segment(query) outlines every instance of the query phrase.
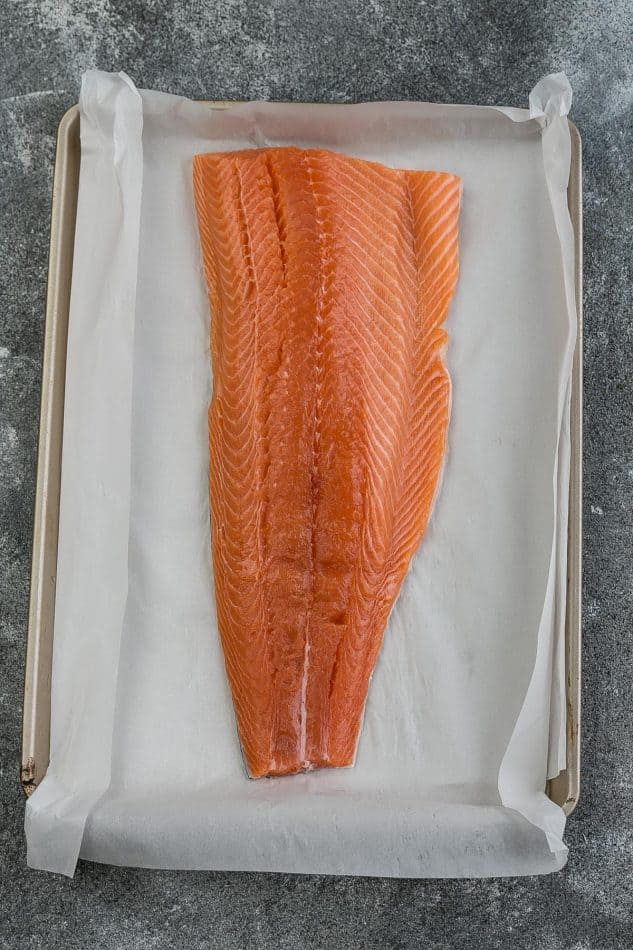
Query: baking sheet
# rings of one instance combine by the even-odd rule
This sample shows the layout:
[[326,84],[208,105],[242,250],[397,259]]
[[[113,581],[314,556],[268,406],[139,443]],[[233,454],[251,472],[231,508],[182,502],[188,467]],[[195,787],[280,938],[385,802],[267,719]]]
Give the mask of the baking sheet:
[[[562,544],[553,545],[555,480],[574,323],[564,287],[570,272],[547,189],[540,122],[523,112],[400,104],[347,107],[242,106],[220,114],[177,98],[137,92],[124,77],[91,74],[82,89],[83,141],[76,266],[71,314],[53,689],[51,768],[28,805],[29,862],[71,873],[81,840],[83,856],[120,863],[395,874],[534,873],[563,863],[562,813],[543,796],[549,736],[553,615],[551,605]],[[191,200],[190,159],[195,150],[288,141],[331,146],[394,164],[447,168],[463,176],[465,189],[460,287],[450,320],[454,407],[450,451],[442,494],[432,524],[390,623],[372,688],[356,769],[261,783],[248,782],[243,771],[214,627],[209,570],[206,483],[207,314]],[[95,412],[109,403],[114,382],[125,397],[100,457],[86,438]],[[544,103],[566,107],[564,82],[552,80]],[[545,129],[564,126],[550,113]],[[92,516],[96,505],[105,509],[95,527]]]

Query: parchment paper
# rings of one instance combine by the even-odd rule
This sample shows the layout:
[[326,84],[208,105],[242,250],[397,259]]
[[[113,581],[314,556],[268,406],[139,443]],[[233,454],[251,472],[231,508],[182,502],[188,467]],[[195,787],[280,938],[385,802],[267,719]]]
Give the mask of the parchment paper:
[[[241,105],[224,112],[162,93],[139,92],[125,75],[90,72],[84,78],[81,96],[82,159],[69,335],[52,693],[51,762],[47,775],[27,804],[28,862],[35,867],[72,874],[78,857],[139,866],[418,876],[463,876],[544,873],[565,864],[564,813],[544,796],[545,778],[564,762],[564,688],[560,659],[565,585],[569,385],[576,320],[572,278],[573,242],[565,195],[569,171],[569,85],[562,75],[546,78],[533,90],[528,110],[383,102],[357,106]],[[289,143],[333,148],[396,166],[443,169],[462,176],[464,191],[460,236],[461,274],[448,323],[453,405],[444,481],[429,527],[392,614],[371,687],[355,768],[250,782],[242,762],[215,622],[209,534],[206,413],[210,389],[208,311],[193,205],[190,159],[198,151]]]

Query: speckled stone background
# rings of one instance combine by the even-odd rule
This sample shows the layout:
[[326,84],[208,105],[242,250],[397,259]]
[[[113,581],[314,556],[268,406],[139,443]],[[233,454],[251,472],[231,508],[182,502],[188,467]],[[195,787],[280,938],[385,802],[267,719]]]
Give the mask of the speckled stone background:
[[[271,2],[136,0],[1,0],[0,9],[0,607],[2,660],[0,678],[0,946],[4,948],[288,948],[392,948],[529,948],[535,950],[626,950],[633,947],[633,646],[632,505],[633,489],[632,279],[633,192],[633,0],[540,0],[502,2],[398,0],[275,0]],[[565,870],[551,877],[511,880],[427,882],[240,874],[151,872],[81,864],[73,881],[27,870],[22,828],[24,801],[17,783],[50,203],[56,125],[67,107],[77,100],[81,71],[91,67],[126,70],[141,85],[197,97],[352,101],[403,98],[523,105],[530,88],[543,73],[565,69],[576,91],[573,116],[583,134],[585,170],[585,491],[583,800],[568,824],[569,862]]]

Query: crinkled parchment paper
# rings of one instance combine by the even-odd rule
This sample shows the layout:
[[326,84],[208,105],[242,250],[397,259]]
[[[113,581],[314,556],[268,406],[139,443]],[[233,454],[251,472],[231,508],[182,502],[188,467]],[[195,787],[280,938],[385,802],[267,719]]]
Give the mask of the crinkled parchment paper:
[[[166,94],[139,91],[126,76],[94,72],[85,76],[81,96],[82,157],[69,334],[52,694],[51,762],[47,775],[27,804],[28,861],[32,866],[72,874],[78,857],[141,866],[416,876],[474,876],[548,872],[565,864],[564,813],[543,794],[546,778],[564,763],[564,687],[561,666],[569,444],[569,383],[576,322],[572,280],[573,238],[566,202],[570,146],[567,118],[571,92],[563,75],[543,79],[530,96],[530,111],[396,102],[346,106],[246,104],[222,111]],[[195,152],[290,143],[331,148],[397,166],[448,170],[463,178],[459,284],[448,322],[453,409],[443,486],[427,532],[391,616],[371,688],[355,768],[251,782],[243,767],[216,628],[210,558],[206,418],[210,388],[208,311],[192,197],[191,162]]]

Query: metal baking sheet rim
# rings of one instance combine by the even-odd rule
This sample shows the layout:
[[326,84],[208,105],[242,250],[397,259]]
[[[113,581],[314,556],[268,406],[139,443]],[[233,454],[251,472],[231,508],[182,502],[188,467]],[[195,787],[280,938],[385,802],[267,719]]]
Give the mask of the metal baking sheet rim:
[[[29,796],[45,775],[49,763],[51,675],[58,529],[66,349],[80,157],[79,108],[76,104],[64,114],[58,129],[52,200],[49,264],[44,345],[30,599],[24,693],[21,780],[25,793]],[[565,636],[567,728],[566,769],[547,783],[547,793],[569,816],[578,803],[580,791],[582,482],[582,158],[580,133],[570,121],[572,156],[568,200],[575,236],[575,284],[578,318],[578,334],[572,373],[571,416],[571,450],[566,621]],[[231,102],[212,102],[212,108],[227,108]]]

